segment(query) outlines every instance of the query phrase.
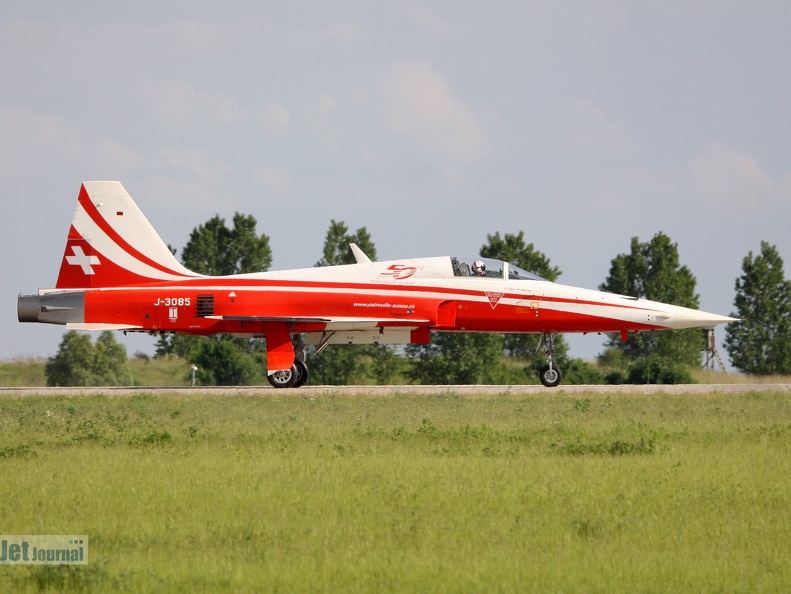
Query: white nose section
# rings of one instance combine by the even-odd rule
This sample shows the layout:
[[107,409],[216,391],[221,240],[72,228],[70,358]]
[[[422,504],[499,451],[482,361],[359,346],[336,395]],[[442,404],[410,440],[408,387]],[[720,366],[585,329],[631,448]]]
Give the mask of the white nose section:
[[720,324],[738,321],[738,319],[730,317],[681,307],[671,307],[667,312],[667,318],[659,322],[670,328],[677,329],[714,326]]

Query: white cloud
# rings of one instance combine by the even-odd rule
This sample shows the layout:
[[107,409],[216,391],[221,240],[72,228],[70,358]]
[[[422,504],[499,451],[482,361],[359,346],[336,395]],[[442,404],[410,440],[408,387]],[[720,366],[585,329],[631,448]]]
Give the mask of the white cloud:
[[207,116],[224,124],[230,124],[244,119],[247,115],[247,111],[241,108],[236,100],[222,93],[206,91],[199,91],[185,81],[176,79],[143,79],[140,86],[144,100],[159,119],[170,122],[174,121],[187,122]]
[[157,150],[157,159],[162,166],[169,168],[186,170],[192,173],[194,178],[208,184],[219,179],[224,175],[233,172],[233,168],[229,165],[220,161],[213,160],[205,149],[178,149],[170,147],[165,147]]
[[267,191],[276,194],[284,194],[288,191],[289,183],[289,176],[287,172],[279,168],[265,167],[261,167],[253,173],[253,178],[256,183]]
[[366,147],[361,150],[360,157],[364,162],[369,162],[369,163],[378,161],[379,157],[376,152],[369,148]]
[[381,84],[381,111],[387,130],[392,133],[409,136],[429,153],[446,160],[469,162],[479,160],[491,152],[491,145],[485,128],[471,108],[456,97],[443,76],[434,70],[428,61],[409,62],[399,61],[390,66]]
[[270,104],[266,109],[267,118],[270,122],[274,123],[277,128],[281,130],[289,130],[291,123],[291,116],[289,110],[278,104]]
[[673,183],[667,179],[657,177],[645,170],[637,167],[630,167],[619,176],[618,182],[623,191],[633,194],[668,194],[672,193]]
[[152,41],[157,40],[161,43],[169,43],[183,51],[201,55],[212,52],[221,51],[231,51],[239,46],[248,36],[263,37],[270,37],[276,33],[275,28],[262,19],[254,18],[241,18],[229,20],[220,19],[194,20],[178,20],[151,27],[146,29]]
[[403,11],[411,18],[421,26],[433,34],[440,36],[445,36],[450,34],[453,29],[448,22],[440,17],[434,12],[424,6],[414,3],[408,3],[402,6]]
[[8,180],[16,176],[29,176],[45,167],[51,169],[63,169],[91,179],[124,179],[130,172],[142,170],[150,164],[145,154],[126,145],[115,137],[93,135],[92,131],[54,114],[13,107],[0,107],[0,129],[4,131],[0,138],[0,174]]
[[635,143],[631,136],[625,131],[621,123],[607,115],[604,109],[582,98],[573,105],[571,116],[570,127],[571,140],[574,146],[595,153],[600,153],[624,156],[634,153],[635,149]]
[[363,106],[365,105],[369,105],[371,101],[369,94],[364,88],[360,87],[354,87],[349,93],[349,97],[354,104]]
[[[162,166],[163,175],[150,175],[143,178],[139,176],[133,186],[126,185],[128,190],[155,227],[162,238],[176,246],[184,245],[189,230],[210,216],[217,213],[226,214],[235,210],[241,210],[239,194],[230,192],[223,186],[212,183],[204,177],[193,175],[174,175],[174,171],[166,166]],[[193,165],[201,160],[196,159]]]
[[316,128],[323,128],[330,114],[336,110],[338,106],[337,101],[331,96],[327,94],[318,94],[312,101],[306,112],[306,119]]
[[129,172],[143,169],[149,165],[148,160],[144,155],[137,151],[125,146],[115,139],[111,138],[104,138],[97,143],[98,159],[100,163],[98,165],[98,172],[105,172],[105,176],[121,178],[125,177]]
[[79,161],[80,156],[85,156],[78,127],[53,114],[28,109],[3,105],[0,109],[0,129],[4,130],[0,138],[0,170],[11,176],[20,169],[28,169],[29,163],[37,153],[46,147],[48,160],[61,160],[72,165]]
[[736,217],[782,200],[787,201],[791,198],[791,184],[787,176],[777,181],[764,171],[758,161],[750,154],[730,147],[720,141],[715,141],[708,145],[699,156],[693,159],[689,164],[694,189],[702,201],[719,208],[726,214]]
[[659,177],[641,168],[632,166],[615,173],[601,173],[596,182],[579,191],[579,201],[587,200],[581,196],[589,195],[590,202],[598,213],[606,213],[615,220],[633,217],[648,212],[657,213],[657,205],[662,205],[662,209],[672,210],[676,206],[670,204],[670,200],[677,195],[674,185],[672,172]]
[[322,114],[326,114],[336,109],[337,105],[337,101],[332,97],[326,94],[320,94],[316,99],[315,104],[315,108],[317,113]]
[[467,177],[464,171],[457,167],[449,165],[442,167],[442,172],[443,178],[454,185],[466,185],[467,181]]
[[144,155],[112,137],[94,138],[78,125],[57,115],[23,108],[0,107],[0,129],[4,130],[0,138],[0,173],[9,177],[17,175],[28,175],[33,171],[39,171],[43,166],[42,157],[46,154],[47,167],[52,168],[62,166],[93,178],[120,178],[131,172],[145,167],[148,163]]
[[363,31],[358,27],[351,24],[341,24],[328,27],[320,31],[320,35],[323,37],[340,41],[349,41],[359,39],[363,37]]

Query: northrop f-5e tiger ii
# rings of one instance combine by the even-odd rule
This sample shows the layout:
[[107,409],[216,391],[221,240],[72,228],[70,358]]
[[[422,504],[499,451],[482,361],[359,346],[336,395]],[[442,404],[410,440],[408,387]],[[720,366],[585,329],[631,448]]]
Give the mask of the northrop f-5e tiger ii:
[[189,270],[180,264],[121,184],[116,181],[95,181],[82,183],[55,287],[18,297],[18,321],[58,324],[77,330],[117,330],[202,335],[229,333],[237,336],[266,338],[268,380],[274,387],[299,387],[309,379],[304,345],[315,344],[317,352],[332,344],[391,344],[430,343],[431,332],[540,333],[548,362],[539,373],[544,386],[558,386],[563,375],[554,361],[553,336],[558,333],[618,332],[625,341],[629,332],[704,327],[729,322],[732,318],[663,303],[553,283],[509,263],[481,258],[435,257],[374,262],[352,243],[356,264],[207,277]]

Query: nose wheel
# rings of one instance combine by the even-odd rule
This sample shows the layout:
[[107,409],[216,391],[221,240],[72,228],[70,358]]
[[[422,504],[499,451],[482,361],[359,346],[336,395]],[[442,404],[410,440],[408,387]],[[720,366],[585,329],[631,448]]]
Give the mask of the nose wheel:
[[561,383],[562,379],[562,373],[560,369],[553,365],[547,364],[540,371],[539,377],[542,384],[547,387],[555,387]]
[[546,387],[556,387],[562,382],[562,372],[554,363],[554,355],[555,351],[554,344],[554,335],[550,333],[545,333],[541,335],[541,339],[539,343],[539,348],[543,347],[544,352],[547,356],[547,365],[542,367],[539,373],[539,378],[542,384]]

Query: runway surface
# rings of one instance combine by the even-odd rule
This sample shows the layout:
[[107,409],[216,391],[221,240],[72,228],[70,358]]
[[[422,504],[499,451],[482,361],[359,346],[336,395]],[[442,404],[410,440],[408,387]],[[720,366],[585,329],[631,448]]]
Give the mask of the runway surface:
[[155,394],[164,396],[172,394],[201,396],[238,395],[292,396],[297,397],[321,395],[360,395],[364,396],[425,395],[449,393],[467,396],[502,395],[636,394],[692,394],[723,393],[778,392],[791,392],[791,384],[694,384],[672,385],[572,385],[547,388],[540,385],[415,385],[353,386],[305,386],[295,389],[276,389],[269,386],[203,387],[0,387],[0,397],[14,397],[40,395],[49,396],[64,396],[104,394],[114,396],[131,396],[141,394]]

